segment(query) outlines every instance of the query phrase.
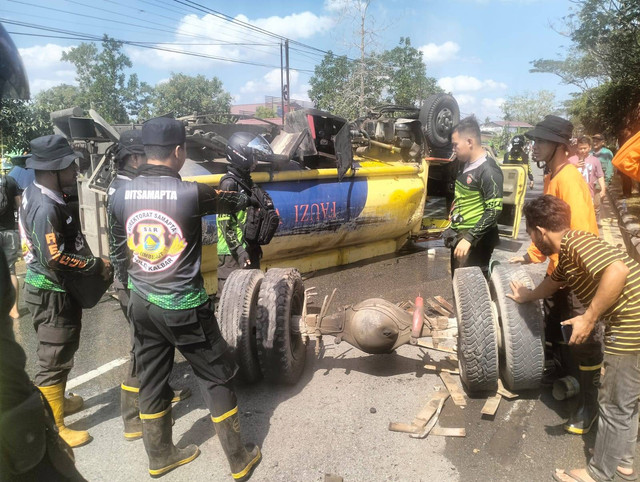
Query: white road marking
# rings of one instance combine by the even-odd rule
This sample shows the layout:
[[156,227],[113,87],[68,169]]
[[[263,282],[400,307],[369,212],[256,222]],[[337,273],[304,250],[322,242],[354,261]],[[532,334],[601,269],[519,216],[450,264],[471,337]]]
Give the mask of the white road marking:
[[68,381],[66,386],[67,390],[72,389],[97,377],[111,370],[128,362],[129,360],[129,356],[119,358],[101,366],[84,374],[74,378]]

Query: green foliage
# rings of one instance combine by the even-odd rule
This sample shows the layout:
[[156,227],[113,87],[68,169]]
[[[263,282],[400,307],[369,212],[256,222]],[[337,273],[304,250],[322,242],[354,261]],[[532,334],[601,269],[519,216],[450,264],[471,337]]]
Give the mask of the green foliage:
[[222,82],[216,77],[208,79],[202,75],[193,76],[177,73],[172,73],[168,81],[157,85],[151,97],[151,102],[153,106],[152,115],[161,115],[172,112],[177,117],[189,115],[194,113],[205,114],[217,114],[230,112],[231,95],[223,89]]
[[263,119],[268,119],[277,117],[277,112],[273,108],[265,106],[258,106],[255,113],[255,117]]
[[53,131],[53,125],[50,120],[50,113],[54,111],[78,106],[79,107],[88,108],[83,103],[83,98],[78,87],[66,84],[62,84],[40,92],[35,97],[31,105],[32,113],[38,124],[47,126]]
[[388,94],[385,100],[391,103],[407,106],[419,106],[422,100],[432,94],[443,92],[437,85],[435,78],[426,76],[426,68],[420,51],[411,46],[410,38],[401,37],[398,46],[382,53],[381,59],[386,68],[386,74],[387,80],[386,85]]
[[528,123],[534,125],[542,120],[546,115],[553,114],[558,114],[559,110],[557,106],[554,93],[546,90],[541,90],[536,92],[526,92],[522,94],[507,97],[501,108],[504,120],[519,121]]
[[[383,103],[392,103],[410,106],[418,106],[422,100],[431,94],[441,92],[434,78],[427,76],[421,52],[411,46],[410,38],[402,38],[395,49],[385,51],[380,54],[370,53],[366,55],[364,60],[351,60],[343,56],[335,56],[331,51],[327,53],[320,64],[316,66],[310,81],[309,97],[318,108],[349,119],[353,119],[365,114],[358,106],[362,104],[365,111]],[[364,77],[364,98],[361,100],[361,85],[359,80]]]
[[640,3],[636,0],[612,0],[605,2],[598,0],[574,0],[575,11],[563,19],[563,23],[569,27],[568,35],[572,42],[566,59],[555,60],[543,59],[534,60],[532,72],[555,73],[565,83],[578,86],[582,91],[567,103],[568,112],[585,127],[587,133],[604,132],[617,137],[622,141],[639,129],[638,106],[640,99]]
[[29,148],[29,143],[31,139],[44,135],[53,133],[50,123],[43,123],[35,117],[32,110],[26,101],[7,99],[0,99],[0,141],[3,145],[5,150],[10,151],[22,151]]
[[82,43],[77,47],[63,53],[62,60],[73,63],[76,68],[76,76],[79,86],[81,105],[97,110],[106,121],[112,123],[126,123],[130,121],[128,109],[137,105],[141,90],[146,89],[146,84],[138,82],[136,74],[127,77],[126,70],[132,67],[131,59],[122,52],[123,44],[105,35],[103,38],[101,51],[92,43]]

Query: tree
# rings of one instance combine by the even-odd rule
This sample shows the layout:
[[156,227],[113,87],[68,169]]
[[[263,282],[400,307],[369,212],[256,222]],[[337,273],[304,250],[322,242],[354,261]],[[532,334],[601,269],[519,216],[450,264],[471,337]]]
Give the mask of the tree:
[[129,123],[129,108],[137,103],[141,90],[146,89],[146,84],[139,82],[136,73],[129,76],[124,72],[132,67],[131,59],[122,52],[122,44],[104,34],[101,51],[92,43],[84,43],[63,53],[62,60],[73,63],[76,68],[76,79],[79,85],[81,103],[84,108],[89,107],[97,110],[106,121],[112,123]]
[[172,73],[169,80],[156,86],[151,98],[153,106],[152,111],[154,115],[160,115],[171,113],[178,117],[196,113],[205,114],[212,114],[229,113],[232,97],[228,92],[224,90],[222,82],[216,77],[208,79],[202,75],[190,76],[179,73]]
[[271,107],[263,106],[258,106],[255,113],[255,117],[263,119],[267,119],[274,118],[277,116],[277,112]]
[[22,151],[28,149],[30,140],[40,136],[54,133],[50,123],[44,124],[34,117],[32,110],[26,101],[5,99],[0,99],[0,142],[6,151]]
[[534,125],[541,121],[546,115],[553,114],[557,114],[561,111],[556,104],[555,93],[545,90],[541,90],[536,92],[526,92],[522,94],[507,97],[505,101],[501,106],[503,114],[503,119],[507,121],[519,121],[528,123]]
[[62,84],[40,92],[36,95],[31,105],[32,114],[40,125],[47,125],[52,129],[53,126],[50,120],[50,113],[59,110],[74,107],[76,106],[86,108],[87,106],[83,104],[84,99],[78,87],[66,84]]
[[386,101],[401,105],[419,106],[422,100],[434,93],[444,92],[438,86],[435,78],[427,76],[424,62],[420,51],[411,46],[410,37],[401,37],[398,46],[381,54],[381,58],[386,70],[386,89],[388,93]]
[[612,0],[605,2],[598,0],[574,0],[575,11],[561,20],[568,29],[566,35],[572,42],[565,59],[538,59],[533,61],[531,71],[557,74],[564,83],[577,86],[580,90],[567,105],[569,113],[581,122],[590,133],[603,132],[616,136],[621,143],[640,128],[640,3],[635,0]]

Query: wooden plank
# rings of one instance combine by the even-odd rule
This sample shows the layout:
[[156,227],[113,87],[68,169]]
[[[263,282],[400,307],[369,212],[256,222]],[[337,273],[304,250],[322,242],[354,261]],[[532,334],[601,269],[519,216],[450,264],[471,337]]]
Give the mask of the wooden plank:
[[508,390],[504,387],[501,379],[499,379],[498,382],[498,388],[497,393],[506,398],[510,400],[513,399],[518,398],[518,394],[513,393]]
[[434,296],[434,299],[439,303],[452,314],[456,313],[454,308],[446,299],[441,296]]
[[441,399],[445,400],[449,397],[449,393],[443,389],[442,391],[434,393],[429,400],[416,416],[412,422],[412,425],[418,427],[419,430],[423,429],[436,412],[439,405]]
[[455,368],[448,368],[441,365],[435,365],[427,364],[423,366],[425,369],[438,372],[445,372],[453,374],[460,374],[459,369]]
[[446,347],[436,347],[431,343],[420,339],[417,341],[417,345],[421,347],[438,351],[444,352],[450,354],[456,358],[457,361],[457,352],[455,349]]
[[442,315],[448,317],[452,315],[452,312],[450,312],[444,308],[438,303],[430,298],[426,298],[428,299],[426,300],[428,304],[433,310]]
[[462,407],[466,406],[466,399],[462,391],[454,379],[450,374],[442,371],[439,375],[446,387],[450,394],[452,399],[456,405]]
[[418,438],[422,439],[427,437],[427,436],[431,431],[437,422],[438,419],[445,401],[447,397],[443,397],[438,400],[438,405],[435,413],[428,422],[423,429],[422,432],[414,434],[410,434],[410,437],[414,438]]
[[466,428],[448,428],[436,426],[431,430],[430,435],[436,436],[457,437],[466,437]]
[[483,415],[495,416],[500,403],[501,399],[502,398],[500,394],[496,394],[496,395],[487,399],[481,411]]
[[388,429],[390,431],[405,433],[416,433],[421,429],[413,425],[404,423],[396,422],[390,422]]
[[431,337],[436,338],[456,338],[458,335],[458,329],[456,328],[447,328],[445,329],[435,329],[431,331]]

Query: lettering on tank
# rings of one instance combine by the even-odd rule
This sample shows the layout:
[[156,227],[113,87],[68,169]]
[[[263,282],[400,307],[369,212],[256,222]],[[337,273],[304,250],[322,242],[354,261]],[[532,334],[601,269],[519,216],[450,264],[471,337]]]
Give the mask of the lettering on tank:
[[137,263],[145,272],[160,272],[172,266],[188,245],[179,226],[170,216],[155,210],[147,209],[133,213],[127,220],[125,226],[127,237],[127,245],[132,253],[132,262]]
[[177,200],[177,194],[175,190],[125,190],[125,200]]

